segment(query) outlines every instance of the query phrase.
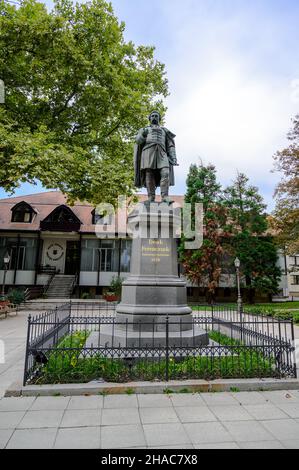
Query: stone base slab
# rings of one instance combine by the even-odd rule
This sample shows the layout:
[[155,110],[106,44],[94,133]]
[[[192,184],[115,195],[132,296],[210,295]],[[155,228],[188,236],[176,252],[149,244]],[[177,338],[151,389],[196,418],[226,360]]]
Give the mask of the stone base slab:
[[[128,331],[118,328],[119,325],[107,324],[101,326],[100,336],[98,332],[93,332],[88,338],[85,344],[84,348],[101,347],[123,347],[136,348],[140,347],[155,348],[160,346],[165,348],[166,344],[166,338],[165,331],[155,331],[154,334],[150,331]],[[169,347],[197,347],[209,345],[209,340],[208,333],[198,326],[196,324],[192,329],[181,331],[169,331],[168,340]]]

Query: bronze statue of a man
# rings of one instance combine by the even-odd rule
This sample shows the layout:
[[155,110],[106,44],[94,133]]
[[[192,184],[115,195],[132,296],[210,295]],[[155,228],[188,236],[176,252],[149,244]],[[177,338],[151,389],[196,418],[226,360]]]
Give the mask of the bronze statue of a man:
[[174,175],[173,166],[177,165],[176,152],[174,139],[175,135],[166,128],[159,125],[161,118],[159,111],[153,111],[149,117],[150,125],[140,129],[137,135],[134,154],[135,184],[136,187],[146,187],[148,194],[148,202],[155,202],[156,188],[160,186],[161,190],[161,197],[163,202],[170,203],[169,197],[169,186],[174,186]]

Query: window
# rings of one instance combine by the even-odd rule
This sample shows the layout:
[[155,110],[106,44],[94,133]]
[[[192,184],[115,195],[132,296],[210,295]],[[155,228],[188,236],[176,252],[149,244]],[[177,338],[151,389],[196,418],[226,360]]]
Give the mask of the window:
[[118,259],[118,250],[119,242],[115,240],[101,240],[99,257],[100,255],[100,270],[103,272],[118,272],[118,267],[117,263]]
[[97,239],[95,240],[91,239],[82,241],[81,264],[81,271],[98,272],[96,271],[111,272],[118,272],[118,261],[119,257],[118,254],[119,240],[105,240]]
[[113,223],[113,216],[114,215],[110,214],[105,215],[97,213],[96,210],[93,210],[91,214],[92,214],[92,224],[95,225],[97,224],[102,225],[112,225]]
[[82,241],[81,264],[81,271],[98,271],[99,252],[100,240],[84,240]]
[[0,268],[4,269],[3,268],[3,259],[7,251],[10,256],[9,270],[34,270],[35,268],[36,253],[37,247],[37,240],[34,238],[19,238],[19,242],[17,238],[10,238],[2,237],[0,240]]
[[28,204],[25,202],[21,202],[16,205],[12,210],[12,217],[11,221],[13,222],[22,223],[31,223],[33,219],[35,212],[33,208]]
[[130,272],[131,253],[132,247],[132,240],[122,240],[121,243],[121,251],[120,270],[122,272]]
[[298,266],[299,268],[299,256],[293,256],[291,257],[290,258],[290,264],[293,266]]
[[299,275],[294,275],[292,276],[293,280],[292,285],[299,285]]

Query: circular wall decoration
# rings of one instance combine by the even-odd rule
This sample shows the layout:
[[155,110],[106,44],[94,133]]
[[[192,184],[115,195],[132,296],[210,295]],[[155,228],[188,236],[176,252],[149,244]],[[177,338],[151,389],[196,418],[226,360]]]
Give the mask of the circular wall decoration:
[[52,261],[58,261],[63,257],[64,253],[64,248],[60,245],[57,243],[52,243],[48,248],[46,253],[48,258]]

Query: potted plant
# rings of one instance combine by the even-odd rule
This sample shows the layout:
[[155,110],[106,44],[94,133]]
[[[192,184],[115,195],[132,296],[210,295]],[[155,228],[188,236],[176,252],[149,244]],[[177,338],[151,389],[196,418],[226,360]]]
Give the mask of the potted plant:
[[104,293],[104,299],[109,302],[116,302],[120,300],[123,279],[117,276],[113,276],[113,277],[108,290]]

